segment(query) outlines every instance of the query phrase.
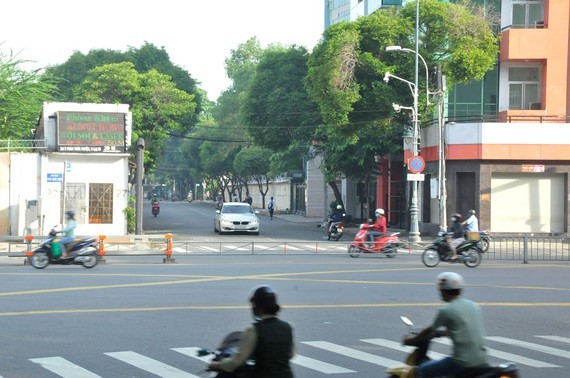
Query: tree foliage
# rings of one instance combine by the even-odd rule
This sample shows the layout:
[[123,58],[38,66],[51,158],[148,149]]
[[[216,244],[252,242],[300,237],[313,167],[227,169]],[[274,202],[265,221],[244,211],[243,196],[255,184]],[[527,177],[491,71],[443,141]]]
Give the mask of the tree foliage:
[[[318,103],[323,119],[328,126],[320,128],[318,149],[325,152],[326,157],[324,167],[330,180],[338,174],[353,178],[366,178],[371,167],[366,163],[373,160],[374,154],[383,155],[399,149],[402,129],[407,117],[402,114],[394,115],[391,103],[413,104],[412,92],[407,84],[393,79],[387,84],[382,81],[387,70],[413,82],[414,74],[414,63],[413,54],[385,51],[387,46],[400,46],[414,50],[416,2],[408,2],[405,6],[379,10],[370,15],[351,22],[340,22],[326,30],[323,37],[310,56],[306,87],[311,98]],[[479,79],[492,67],[498,52],[497,37],[481,15],[473,12],[474,7],[431,0],[421,0],[420,5],[419,52],[426,60],[429,68],[441,63],[448,80],[457,82]],[[421,68],[418,89],[426,88],[426,79]],[[421,105],[420,116],[426,116],[430,110]]]
[[32,139],[31,130],[36,127],[38,119],[40,115],[43,102],[51,100],[56,93],[56,88],[49,76],[42,75],[39,70],[27,71],[21,67],[28,61],[23,61],[12,55],[6,56],[0,53],[0,139]]
[[136,141],[140,137],[144,138],[146,143],[145,158],[145,167],[150,170],[155,166],[157,158],[161,156],[167,139],[171,133],[183,133],[187,131],[189,126],[186,120],[192,116],[196,107],[194,96],[178,89],[168,76],[160,73],[153,69],[143,74],[138,73],[134,68],[133,63],[123,62],[124,63],[111,64],[97,67],[90,71],[82,83],[75,88],[73,100],[80,102],[107,103],[125,103],[131,105],[133,129],[132,141]]

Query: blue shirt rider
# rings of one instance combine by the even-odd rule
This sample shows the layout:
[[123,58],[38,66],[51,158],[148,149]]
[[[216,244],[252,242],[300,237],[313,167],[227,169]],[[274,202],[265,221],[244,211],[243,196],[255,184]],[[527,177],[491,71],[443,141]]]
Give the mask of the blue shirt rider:
[[66,249],[66,245],[72,242],[75,238],[74,231],[76,227],[75,215],[74,211],[70,210],[65,213],[66,217],[66,222],[67,222],[66,226],[62,230],[57,232],[63,234],[63,237],[59,240],[62,258],[66,258],[68,257]]

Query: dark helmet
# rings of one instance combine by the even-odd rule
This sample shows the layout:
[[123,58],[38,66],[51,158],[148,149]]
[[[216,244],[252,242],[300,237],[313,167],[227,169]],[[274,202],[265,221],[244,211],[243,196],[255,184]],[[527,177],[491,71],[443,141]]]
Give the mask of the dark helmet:
[[476,214],[475,210],[472,209],[468,211],[468,214],[471,215],[475,215]]
[[456,213],[451,217],[456,218],[457,221],[461,221],[462,219],[462,215],[460,213]]
[[254,289],[252,296],[250,298],[250,302],[258,309],[267,314],[275,315],[280,310],[280,306],[277,304],[277,300],[276,295],[272,288],[268,286],[263,285],[258,287]]
[[73,219],[74,219],[75,215],[75,212],[71,210],[69,210],[64,213],[66,214],[68,218]]

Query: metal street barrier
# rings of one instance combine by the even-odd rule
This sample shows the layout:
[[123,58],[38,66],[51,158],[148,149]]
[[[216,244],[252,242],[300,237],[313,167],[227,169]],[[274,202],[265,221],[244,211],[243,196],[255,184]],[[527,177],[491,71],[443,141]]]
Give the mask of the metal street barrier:
[[[223,241],[213,242],[175,240],[170,234],[164,235],[143,235],[99,236],[99,258],[103,259],[108,256],[163,256],[163,263],[175,263],[175,255],[232,255],[247,254],[252,255],[285,254],[301,255],[306,254],[340,255],[347,254],[348,242],[319,241],[315,242],[262,242]],[[483,256],[484,260],[504,260],[521,261],[526,264],[532,261],[545,261],[549,262],[562,261],[570,262],[570,239],[563,237],[520,235],[491,235],[490,248]],[[27,258],[43,237],[32,238],[27,237],[0,237],[0,256]],[[406,248],[400,248],[399,253],[422,253],[426,246],[422,243]]]

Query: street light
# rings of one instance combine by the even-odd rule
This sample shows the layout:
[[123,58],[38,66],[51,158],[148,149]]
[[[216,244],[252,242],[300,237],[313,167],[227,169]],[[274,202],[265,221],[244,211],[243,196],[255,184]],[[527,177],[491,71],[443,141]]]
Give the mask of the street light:
[[[422,61],[424,65],[426,74],[426,103],[429,107],[431,104],[429,100],[429,95],[432,95],[437,93],[435,92],[431,92],[429,89],[429,72],[427,64],[424,58],[418,53],[418,56]],[[385,48],[386,53],[387,52],[398,52],[415,53],[417,52],[413,50],[408,48],[404,48],[400,46],[389,46]],[[386,77],[385,76],[384,81],[386,81]]]

